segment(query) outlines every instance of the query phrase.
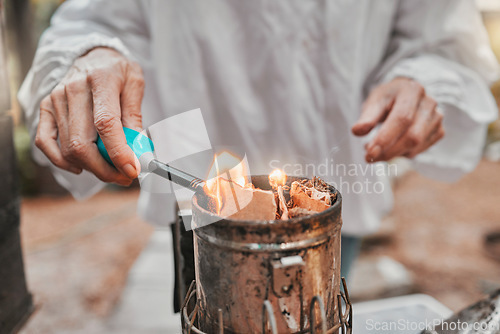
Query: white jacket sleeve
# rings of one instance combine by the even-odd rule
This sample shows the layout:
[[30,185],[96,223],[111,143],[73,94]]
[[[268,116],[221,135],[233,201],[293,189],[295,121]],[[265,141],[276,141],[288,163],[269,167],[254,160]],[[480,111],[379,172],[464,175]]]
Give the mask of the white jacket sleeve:
[[414,167],[425,175],[447,181],[454,181],[465,173],[473,170],[481,158],[488,124],[496,119],[498,115],[497,107],[488,86],[498,78],[498,64],[489,44],[487,34],[482,23],[480,15],[472,0],[423,0],[417,1],[401,0],[399,6],[391,39],[385,61],[373,82],[377,83],[389,81],[398,76],[413,78],[424,86],[428,95],[435,99],[444,115],[445,137],[430,149],[414,158]]
[[[144,12],[145,1],[137,0],[122,0],[118,1],[102,0],[69,0],[62,4],[52,18],[51,25],[43,34],[40,40],[33,64],[18,94],[19,102],[25,113],[28,128],[33,140],[39,120],[39,105],[42,99],[49,94],[65,75],[73,63],[75,59],[93,48],[101,46],[114,48],[126,56],[141,63],[148,59],[149,41],[149,34]],[[93,175],[85,171],[79,175],[75,175],[57,168],[33,144],[33,155],[38,164],[50,166],[57,181],[71,192],[75,198],[84,198],[92,195],[105,185]]]

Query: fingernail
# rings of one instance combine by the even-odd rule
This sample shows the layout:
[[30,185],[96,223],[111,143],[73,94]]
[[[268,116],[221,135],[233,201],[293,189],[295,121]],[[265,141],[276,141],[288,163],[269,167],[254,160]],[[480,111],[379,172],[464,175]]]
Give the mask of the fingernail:
[[123,171],[129,178],[134,179],[136,178],[138,174],[136,169],[130,164],[125,164],[122,169]]
[[381,147],[378,145],[374,145],[369,151],[369,155],[371,158],[372,159],[376,159],[381,155],[382,151]]
[[82,171],[82,169],[78,168],[70,168],[70,172],[74,173],[75,174],[80,174]]

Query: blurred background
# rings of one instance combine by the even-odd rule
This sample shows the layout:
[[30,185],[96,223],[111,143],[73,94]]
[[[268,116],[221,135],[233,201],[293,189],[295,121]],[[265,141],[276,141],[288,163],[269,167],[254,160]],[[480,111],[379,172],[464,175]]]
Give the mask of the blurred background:
[[[111,185],[88,201],[77,202],[55,182],[48,170],[35,165],[30,156],[30,142],[16,98],[17,91],[31,64],[37,42],[61,0],[4,0],[6,67],[10,89],[10,107],[0,112],[11,114],[14,124],[14,143],[21,200],[20,230],[27,284],[35,306],[34,311],[22,329],[22,333],[96,332],[108,325],[155,329],[168,327],[172,318],[159,319],[171,301],[158,305],[146,297],[158,292],[152,288],[136,287],[132,278],[137,276],[144,261],[154,261],[148,268],[165,267],[163,271],[153,271],[148,274],[160,282],[174,269],[167,253],[171,250],[161,245],[168,231],[159,231],[135,217],[135,209],[138,192],[137,186],[126,189]],[[354,269],[349,289],[354,302],[415,293],[428,294],[455,312],[500,287],[500,164],[500,121],[490,124],[484,158],[476,170],[455,184],[449,185],[427,179],[409,170],[394,179],[395,209],[384,221],[382,231],[364,240],[361,256]],[[493,47],[500,62],[500,0],[477,0]],[[500,105],[500,81],[491,88]],[[405,161],[395,161],[404,170]]]

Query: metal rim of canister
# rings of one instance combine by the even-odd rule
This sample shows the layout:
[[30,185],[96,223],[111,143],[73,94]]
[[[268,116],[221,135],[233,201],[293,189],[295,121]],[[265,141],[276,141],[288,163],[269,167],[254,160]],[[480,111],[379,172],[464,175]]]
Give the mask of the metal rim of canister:
[[204,234],[200,228],[196,233],[199,238],[217,246],[223,248],[236,250],[258,252],[281,251],[286,251],[295,250],[317,246],[327,241],[330,236],[334,235],[338,231],[332,230],[326,233],[313,238],[296,241],[280,243],[244,243],[220,239],[205,233]]

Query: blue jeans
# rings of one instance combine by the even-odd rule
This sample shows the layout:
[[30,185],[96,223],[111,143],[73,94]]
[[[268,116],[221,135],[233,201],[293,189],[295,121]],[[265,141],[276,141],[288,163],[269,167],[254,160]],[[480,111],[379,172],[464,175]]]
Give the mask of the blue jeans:
[[345,278],[347,282],[348,280],[349,274],[353,264],[358,256],[360,251],[361,241],[360,237],[351,236],[347,236],[343,235],[341,238],[341,276]]

